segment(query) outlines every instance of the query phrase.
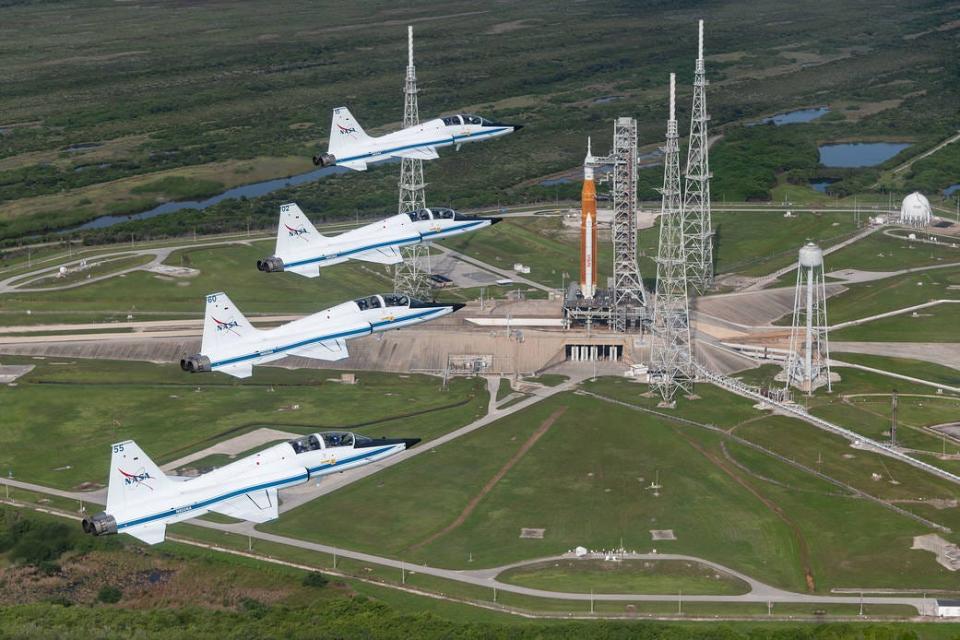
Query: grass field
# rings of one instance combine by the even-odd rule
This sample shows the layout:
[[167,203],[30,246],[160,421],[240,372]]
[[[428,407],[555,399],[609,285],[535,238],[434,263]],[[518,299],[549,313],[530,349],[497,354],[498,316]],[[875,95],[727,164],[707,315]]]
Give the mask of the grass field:
[[[10,324],[69,321],[92,322],[124,320],[129,313],[139,319],[154,319],[137,315],[161,313],[166,317],[202,317],[204,295],[224,290],[245,314],[277,314],[314,312],[344,301],[392,289],[392,278],[382,266],[347,264],[328,268],[320,278],[311,280],[291,274],[265,274],[256,270],[256,260],[272,253],[273,241],[261,241],[250,244],[185,249],[172,253],[165,264],[194,268],[200,272],[195,278],[172,278],[145,272],[136,272],[66,291],[34,293],[11,293],[3,295],[3,323]],[[28,309],[32,312],[28,318],[24,313]]]
[[[828,304],[831,324],[848,321],[919,304],[935,299],[960,299],[960,292],[949,287],[960,285],[960,268],[945,268],[917,272],[869,282],[848,285],[846,291],[829,299]],[[918,313],[928,313],[922,310]]]
[[[940,383],[952,386],[960,386],[960,369],[953,367],[931,363],[926,361],[849,353],[833,352],[831,356],[842,361],[919,378],[936,383]],[[892,384],[893,379],[889,379]]]
[[901,269],[956,262],[960,262],[960,249],[942,245],[935,245],[886,236],[879,231],[824,258],[826,272],[848,269],[857,269],[869,271],[895,271]]
[[[176,366],[122,362],[18,359],[4,357],[4,363],[27,362],[38,366],[14,386],[0,387],[4,426],[0,439],[0,469],[18,479],[67,489],[86,482],[102,483],[107,475],[109,444],[133,437],[160,465],[254,428],[268,426],[303,433],[332,428],[349,428],[373,436],[383,435],[419,437],[427,440],[472,421],[486,412],[487,396],[482,379],[453,379],[444,393],[437,378],[361,372],[357,386],[325,381],[331,374],[324,370],[290,371],[264,367],[253,380],[241,383],[211,377],[186,379]],[[408,416],[419,413],[414,424]]]
[[[796,479],[804,472],[735,448],[727,459],[720,435],[693,428],[672,426],[660,419],[588,398],[564,394],[497,422],[448,446],[299,508],[280,521],[266,525],[267,530],[436,565],[484,567],[561,553],[579,544],[594,549],[622,545],[642,551],[651,548],[712,559],[780,586],[804,591],[809,570],[818,591],[852,584],[895,585],[949,585],[952,579],[929,558],[909,550],[911,536],[925,532],[923,526],[869,502],[852,500],[836,487],[812,478]],[[857,453],[856,462],[845,462],[846,445],[821,441],[825,435],[809,426],[781,418],[765,418],[736,427],[737,433],[804,457],[805,464],[816,465],[817,444],[852,476],[870,486],[870,468],[883,468],[874,455]],[[890,493],[944,497],[953,490],[921,474],[891,467],[902,483]],[[481,494],[481,489],[545,421],[564,406],[566,410],[501,480]],[[690,401],[683,406],[697,408],[701,418],[737,406],[740,400],[710,402],[707,394],[702,401]],[[361,508],[360,516],[346,521],[319,518],[320,513],[348,507]],[[678,540],[650,543],[648,528],[673,528]],[[543,540],[518,538],[521,527],[546,529]],[[657,498],[647,487],[657,471],[662,487]],[[398,519],[395,514],[417,510],[418,519]],[[852,534],[857,522],[870,525]],[[858,541],[838,542],[854,534]],[[727,419],[730,426],[743,420]],[[876,560],[882,548],[885,560]]]
[[513,584],[552,591],[610,593],[642,593],[667,594],[681,591],[686,594],[720,594],[733,595],[748,592],[748,584],[732,576],[718,572],[706,566],[691,562],[672,560],[651,561],[629,560],[610,562],[599,560],[560,560],[506,570],[497,576],[498,580]]
[[716,272],[721,273],[740,273],[751,276],[765,275],[796,260],[796,253],[804,239],[811,239],[826,247],[843,239],[855,230],[853,215],[844,213],[822,213],[796,212],[792,218],[784,218],[781,212],[716,212],[713,216],[716,238]]

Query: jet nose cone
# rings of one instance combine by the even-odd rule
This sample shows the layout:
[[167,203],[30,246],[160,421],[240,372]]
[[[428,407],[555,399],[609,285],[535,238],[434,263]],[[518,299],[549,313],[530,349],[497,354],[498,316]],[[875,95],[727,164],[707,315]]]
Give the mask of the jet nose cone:
[[519,124],[513,124],[515,125],[510,125],[512,126],[514,131],[518,131],[523,128],[524,128],[525,125]]
[[496,217],[487,218],[490,222],[490,226],[500,223],[503,219],[504,218]]
[[403,442],[405,446],[405,449],[409,449],[421,442],[421,438],[404,438]]
[[452,308],[453,312],[455,312],[465,307],[465,303],[453,303],[450,305]]

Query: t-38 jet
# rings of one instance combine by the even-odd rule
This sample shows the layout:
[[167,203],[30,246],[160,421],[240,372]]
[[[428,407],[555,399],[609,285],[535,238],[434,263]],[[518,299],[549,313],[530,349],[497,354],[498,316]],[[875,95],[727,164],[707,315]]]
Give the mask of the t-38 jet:
[[497,123],[473,114],[458,114],[430,120],[395,132],[376,137],[367,135],[346,106],[333,109],[333,115],[327,153],[318,155],[313,158],[314,165],[326,167],[337,165],[360,171],[366,170],[369,163],[381,162],[393,158],[436,159],[438,148],[485,140],[505,135],[521,129],[523,125]]
[[282,443],[202,475],[191,478],[168,476],[131,440],[112,445],[112,452],[106,510],[82,521],[83,531],[96,536],[126,532],[150,545],[164,541],[166,525],[201,516],[211,511],[235,518],[260,523],[278,518],[278,490],[307,482],[312,479],[384,459],[418,443],[419,439],[373,439],[347,432],[322,432]]
[[424,302],[399,294],[374,295],[341,304],[272,329],[264,330],[255,329],[223,292],[207,295],[201,352],[184,358],[180,362],[181,369],[190,373],[218,371],[239,378],[251,377],[253,365],[265,364],[288,356],[297,356],[332,361],[348,358],[345,340],[423,322],[449,314],[463,307],[462,303],[444,303]]
[[281,205],[275,252],[274,256],[258,260],[257,269],[266,272],[290,271],[311,278],[319,276],[320,268],[353,259],[384,264],[396,264],[402,262],[401,247],[477,230],[498,223],[501,218],[487,218],[465,215],[448,208],[427,208],[408,213],[398,214],[333,237],[321,235],[295,203]]

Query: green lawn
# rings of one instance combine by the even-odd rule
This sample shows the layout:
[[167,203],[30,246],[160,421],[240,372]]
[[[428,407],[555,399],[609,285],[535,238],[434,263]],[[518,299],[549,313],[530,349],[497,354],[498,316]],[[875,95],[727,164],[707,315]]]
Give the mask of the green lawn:
[[84,482],[103,482],[107,475],[109,444],[132,437],[159,463],[167,462],[254,428],[269,426],[301,433],[332,428],[350,428],[371,436],[411,436],[427,440],[465,424],[486,413],[487,395],[482,379],[452,378],[446,392],[440,392],[440,380],[425,376],[359,372],[356,386],[328,382],[332,372],[321,370],[293,371],[264,367],[255,379],[240,383],[215,377],[186,376],[175,366],[120,362],[52,359],[46,360],[4,358],[4,363],[29,362],[38,366],[15,385],[0,387],[3,427],[0,431],[0,469],[18,479],[67,489]]
[[543,374],[538,376],[523,378],[524,381],[536,383],[551,387],[561,384],[569,379],[568,376],[560,374]]
[[714,212],[713,219],[716,237],[716,269],[718,273],[733,272],[754,276],[764,275],[796,261],[797,252],[805,239],[811,239],[828,246],[846,237],[855,230],[853,215],[844,213],[822,213],[796,212],[792,218],[784,218],[782,212]]
[[[926,361],[901,358],[894,358],[855,353],[832,352],[831,356],[838,360],[914,377],[936,383],[940,383],[952,386],[960,386],[960,369],[954,367],[936,364]],[[840,367],[840,373],[846,370]],[[894,379],[889,379],[892,385]]]
[[[915,522],[868,502],[851,500],[838,488],[744,447],[729,447],[732,461],[724,455],[721,435],[693,427],[675,426],[656,418],[587,397],[565,394],[545,401],[436,450],[297,509],[263,528],[275,532],[440,566],[483,567],[559,554],[579,545],[602,549],[622,544],[629,549],[683,553],[711,559],[777,585],[801,591],[805,585],[799,540],[807,546],[817,591],[854,584],[949,585],[952,579],[928,557],[908,550],[911,536],[929,532]],[[852,462],[842,455],[850,450],[846,443],[792,419],[767,418],[738,427],[736,432],[815,468],[822,447],[824,470],[873,489],[870,472],[886,464],[902,484],[890,485],[889,496],[947,497],[954,488],[921,473],[855,450]],[[482,498],[460,525],[439,536],[548,415],[564,405],[568,409],[524,457]],[[677,541],[651,542],[648,529],[674,529]],[[518,536],[521,528],[545,528],[544,539],[523,539]],[[357,515],[349,519],[325,519],[320,514],[349,508]],[[658,497],[646,488],[658,471],[661,486]],[[771,511],[771,504],[779,505],[784,518]],[[840,545],[857,530],[860,538]],[[414,510],[416,519],[396,517]],[[870,523],[861,532],[856,522]]]
[[[302,278],[290,273],[262,273],[256,270],[256,260],[272,252],[273,241],[260,241],[246,245],[233,245],[180,250],[172,254],[165,264],[195,268],[201,273],[193,278],[170,278],[144,272],[136,272],[74,289],[55,292],[3,294],[2,322],[6,324],[64,321],[96,321],[125,320],[128,313],[139,319],[156,319],[147,314],[161,313],[169,317],[202,317],[205,294],[224,290],[245,314],[277,314],[314,312],[344,301],[392,289],[392,279],[384,266],[352,263],[327,268],[317,279]],[[30,316],[23,314],[28,308],[32,312]]]
[[934,299],[960,299],[960,294],[952,286],[960,285],[960,268],[947,268],[917,272],[868,282],[846,285],[847,290],[829,299],[828,304],[829,317],[831,324],[839,323],[924,303]]
[[598,560],[557,560],[510,569],[496,576],[500,581],[538,589],[584,593],[636,593],[669,594],[681,591],[685,594],[717,594],[732,595],[746,593],[750,587],[739,579],[698,563],[678,560],[625,560],[617,562]]
[[916,242],[888,236],[878,230],[870,236],[825,257],[824,261],[827,272],[845,269],[857,269],[869,271],[893,271],[901,269],[956,262],[960,262],[960,248]]

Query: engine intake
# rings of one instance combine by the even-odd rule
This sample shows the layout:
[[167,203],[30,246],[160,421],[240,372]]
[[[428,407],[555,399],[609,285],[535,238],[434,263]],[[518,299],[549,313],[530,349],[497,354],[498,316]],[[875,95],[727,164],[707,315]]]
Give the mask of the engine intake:
[[180,364],[182,370],[191,373],[208,372],[212,371],[211,362],[209,358],[200,354],[197,354],[181,359]]
[[284,271],[284,264],[282,259],[276,256],[272,256],[257,261],[257,269],[263,272],[280,272]]
[[102,512],[88,518],[82,519],[82,528],[85,533],[96,536],[117,534],[118,531],[116,519],[112,515]]
[[326,153],[322,153],[313,157],[313,162],[315,166],[327,167],[336,165],[336,159],[334,155]]

